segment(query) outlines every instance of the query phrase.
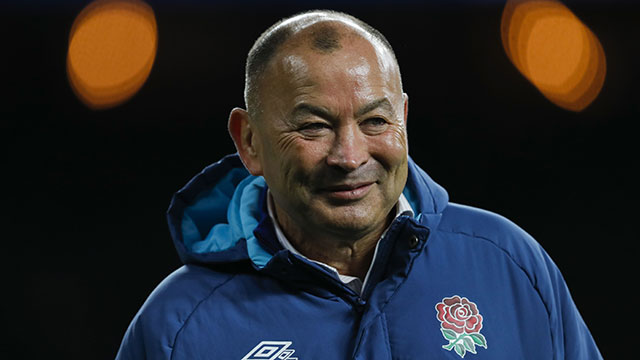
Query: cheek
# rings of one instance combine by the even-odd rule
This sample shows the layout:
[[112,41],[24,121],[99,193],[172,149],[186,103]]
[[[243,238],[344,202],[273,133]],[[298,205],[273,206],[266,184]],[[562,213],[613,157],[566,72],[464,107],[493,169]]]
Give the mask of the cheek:
[[317,176],[323,171],[323,166],[325,163],[327,152],[330,146],[328,146],[326,141],[311,141],[299,139],[285,156],[289,159],[292,169],[299,181],[307,182],[311,183],[317,180]]
[[406,133],[400,128],[389,129],[384,135],[375,137],[370,143],[372,155],[378,159],[388,169],[406,164],[408,151]]
[[278,176],[282,178],[284,182],[300,182],[309,177],[313,177],[314,169],[318,168],[323,162],[331,146],[328,141],[322,140],[307,140],[295,135],[286,135],[281,137],[275,147],[275,151],[267,156],[271,158],[266,161],[277,162],[281,165],[277,166],[279,172]]

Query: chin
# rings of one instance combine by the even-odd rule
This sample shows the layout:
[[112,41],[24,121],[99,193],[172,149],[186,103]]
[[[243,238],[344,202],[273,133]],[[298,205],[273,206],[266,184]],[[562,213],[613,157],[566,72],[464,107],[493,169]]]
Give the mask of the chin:
[[[369,229],[375,229],[377,224],[376,217],[372,216],[371,212],[367,209],[354,211],[351,208],[350,211],[334,211],[328,216],[324,217],[321,225],[323,228],[332,229],[337,232],[348,233],[352,234],[365,232]],[[381,221],[386,221],[386,216],[381,219]]]

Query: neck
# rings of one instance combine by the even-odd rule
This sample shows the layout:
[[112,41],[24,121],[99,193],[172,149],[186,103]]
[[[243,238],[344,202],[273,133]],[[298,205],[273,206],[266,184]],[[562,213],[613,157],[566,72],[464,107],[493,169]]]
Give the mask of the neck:
[[361,234],[355,233],[335,233],[322,230],[317,231],[308,229],[303,229],[274,203],[276,219],[287,239],[300,253],[310,259],[321,262],[336,268],[339,273],[364,279],[371,264],[377,243],[386,228],[393,218],[392,211],[384,222],[374,229]]

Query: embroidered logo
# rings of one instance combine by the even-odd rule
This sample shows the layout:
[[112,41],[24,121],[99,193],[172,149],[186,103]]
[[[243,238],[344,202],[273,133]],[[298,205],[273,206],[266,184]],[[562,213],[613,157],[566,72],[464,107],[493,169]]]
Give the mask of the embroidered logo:
[[439,303],[435,307],[437,314],[437,318],[441,324],[441,332],[444,338],[450,342],[442,347],[450,352],[453,348],[462,359],[468,351],[476,355],[476,346],[487,348],[487,342],[484,336],[480,332],[483,325],[483,318],[478,311],[476,304],[466,298],[455,295],[451,297],[446,297]]
[[297,360],[299,359],[291,356],[296,352],[288,347],[293,343],[290,341],[262,341],[240,360]]

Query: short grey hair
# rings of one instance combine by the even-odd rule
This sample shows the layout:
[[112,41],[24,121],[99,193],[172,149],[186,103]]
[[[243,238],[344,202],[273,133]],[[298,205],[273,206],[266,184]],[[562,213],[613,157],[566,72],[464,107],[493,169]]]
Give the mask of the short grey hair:
[[[345,13],[329,10],[312,10],[293,15],[289,17],[282,19],[263,32],[253,45],[249,52],[246,60],[244,97],[246,106],[250,114],[256,115],[259,107],[258,90],[259,83],[270,61],[275,55],[280,47],[299,30],[313,24],[323,21],[338,21],[345,22],[363,30],[372,40],[376,41],[389,51],[396,63],[396,57],[391,45],[382,33],[363,21]],[[316,50],[329,53],[340,48],[340,36],[335,26],[326,25],[313,32],[312,46]]]

